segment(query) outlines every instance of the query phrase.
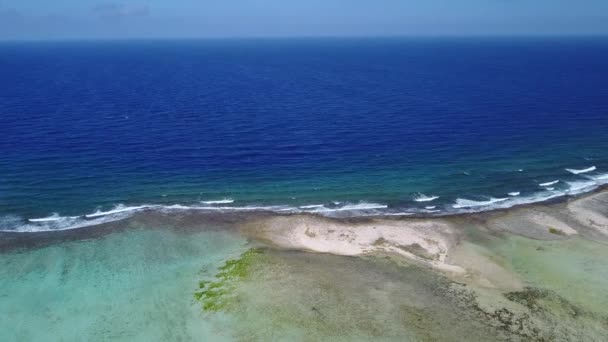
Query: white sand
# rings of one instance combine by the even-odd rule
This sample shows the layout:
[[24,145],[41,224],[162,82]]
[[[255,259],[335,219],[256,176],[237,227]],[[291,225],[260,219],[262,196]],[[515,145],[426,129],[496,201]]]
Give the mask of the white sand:
[[456,281],[468,283],[482,287],[514,290],[522,287],[519,278],[496,262],[489,254],[464,241],[459,243],[457,230],[451,223],[440,219],[419,220],[415,219],[392,220],[376,219],[364,222],[353,223],[306,215],[276,217],[262,220],[247,229],[257,237],[269,241],[277,247],[348,256],[372,255],[380,253],[388,253],[401,256],[418,264],[430,267],[445,274]]
[[560,239],[566,239],[579,234],[577,230],[587,227],[608,235],[608,218],[604,213],[608,212],[608,191],[574,200],[568,204],[545,205],[517,208],[507,211],[453,218],[405,219],[392,220],[388,219],[348,220],[333,219],[311,215],[295,215],[264,217],[246,225],[245,232],[257,239],[263,239],[280,248],[291,249],[348,256],[358,256],[391,253],[440,271],[455,280],[487,288],[510,290],[523,288],[522,282],[514,272],[502,266],[509,263],[477,244],[467,241],[465,231],[472,229],[487,239],[497,238],[506,232],[535,239],[553,239],[558,238],[551,229],[559,230]]
[[447,264],[446,260],[449,250],[455,243],[455,234],[453,228],[448,223],[437,220],[411,220],[405,221],[375,220],[369,223],[362,223],[350,224],[318,217],[308,216],[285,216],[272,218],[258,225],[256,232],[280,247],[349,256],[372,254],[378,252],[388,252],[397,254],[447,272],[464,273],[464,269],[456,265]]

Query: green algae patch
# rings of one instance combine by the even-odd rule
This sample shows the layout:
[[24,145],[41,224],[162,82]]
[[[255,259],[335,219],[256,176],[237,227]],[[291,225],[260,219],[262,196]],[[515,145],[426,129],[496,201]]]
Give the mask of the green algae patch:
[[215,312],[226,309],[228,306],[236,301],[236,296],[234,293],[236,283],[242,280],[248,276],[252,264],[256,258],[263,254],[262,250],[258,248],[252,248],[245,252],[237,259],[228,260],[222,266],[218,268],[218,273],[210,280],[203,280],[199,282],[199,288],[194,294],[195,299],[202,303],[203,311]]
[[567,235],[562,231],[558,229],[554,228],[549,228],[549,232],[552,234],[563,236]]
[[543,311],[549,311],[553,313],[562,312],[574,318],[583,315],[584,310],[573,304],[553,291],[530,287],[526,287],[521,291],[505,293],[505,297],[511,301],[516,302],[525,306],[532,312],[537,313]]

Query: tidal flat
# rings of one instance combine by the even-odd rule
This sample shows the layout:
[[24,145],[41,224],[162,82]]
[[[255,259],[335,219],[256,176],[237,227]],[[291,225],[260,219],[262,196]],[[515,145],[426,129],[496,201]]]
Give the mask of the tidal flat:
[[608,296],[604,295],[608,282],[608,192],[600,191],[557,203],[518,207],[500,211],[433,218],[375,218],[333,219],[310,215],[280,215],[267,213],[225,214],[143,212],[124,220],[76,230],[44,233],[2,233],[0,248],[0,341],[79,341],[83,340],[164,341],[228,341],[317,340],[472,341],[603,341],[608,339]]

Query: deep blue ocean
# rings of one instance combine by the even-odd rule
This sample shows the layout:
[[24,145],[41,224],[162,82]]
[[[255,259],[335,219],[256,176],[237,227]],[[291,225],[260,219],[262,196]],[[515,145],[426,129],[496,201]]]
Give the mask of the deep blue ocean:
[[179,210],[188,207],[219,211],[267,209],[283,212],[305,211],[331,215],[438,214],[504,207],[582,193],[608,182],[608,38],[505,38],[371,39],[338,39],[58,42],[0,42],[0,230],[56,229],[84,225],[82,215],[91,214],[86,221],[148,208]]

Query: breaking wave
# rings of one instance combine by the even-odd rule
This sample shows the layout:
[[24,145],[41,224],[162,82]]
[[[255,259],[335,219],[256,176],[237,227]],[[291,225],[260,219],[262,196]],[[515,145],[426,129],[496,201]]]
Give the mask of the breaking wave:
[[439,198],[439,196],[427,196],[423,194],[418,194],[414,199],[414,201],[419,202],[428,202],[433,201]]
[[594,171],[597,169],[596,166],[591,166],[591,167],[583,169],[566,169],[566,171],[567,171],[574,174],[582,174]]
[[564,182],[565,186],[557,189],[548,186],[560,181],[545,183],[543,190],[530,194],[523,195],[519,192],[508,193],[509,197],[487,197],[479,199],[456,198],[454,202],[432,205],[428,205],[423,208],[417,208],[414,202],[429,202],[435,200],[440,196],[426,196],[421,194],[410,203],[392,207],[386,204],[369,202],[346,203],[333,201],[326,204],[315,204],[295,206],[285,205],[267,205],[229,206],[228,199],[213,201],[207,201],[192,205],[176,204],[170,205],[150,204],[134,206],[118,205],[109,210],[98,210],[91,213],[78,216],[62,216],[56,213],[45,217],[37,217],[26,219],[13,215],[0,216],[0,231],[11,232],[31,232],[56,231],[82,228],[125,219],[136,213],[147,211],[171,212],[192,210],[223,213],[224,212],[247,212],[264,211],[285,214],[309,213],[330,217],[391,216],[430,215],[442,215],[458,213],[467,213],[498,209],[504,209],[519,205],[541,202],[563,196],[579,195],[596,189],[602,185],[608,184],[608,173],[603,174],[585,175],[582,180]]
[[225,198],[227,199],[215,200],[201,201],[201,203],[209,205],[222,204],[229,204],[234,203],[234,200],[229,198]]
[[491,205],[495,203],[502,202],[508,200],[508,198],[489,198],[488,200],[482,201],[478,201],[466,199],[462,199],[458,198],[455,203],[452,207],[456,209],[469,208],[487,206]]

